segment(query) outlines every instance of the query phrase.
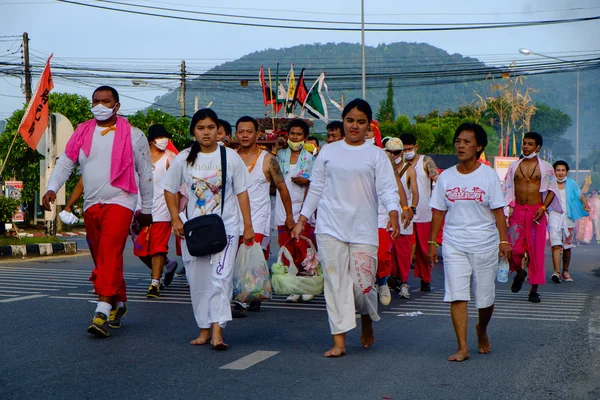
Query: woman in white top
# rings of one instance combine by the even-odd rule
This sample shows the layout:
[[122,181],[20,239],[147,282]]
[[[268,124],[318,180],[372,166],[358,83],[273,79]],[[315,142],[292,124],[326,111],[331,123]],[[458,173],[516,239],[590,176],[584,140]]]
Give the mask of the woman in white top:
[[387,209],[390,220],[388,225],[394,239],[399,235],[399,199],[398,188],[392,165],[382,149],[365,142],[365,136],[372,118],[372,110],[368,103],[361,99],[356,99],[346,105],[342,114],[345,134],[344,140],[329,144],[322,149],[313,168],[310,187],[302,208],[298,222],[292,232],[292,237],[298,239],[308,220],[318,207],[319,213],[315,230],[325,279],[324,290],[330,327],[333,338],[333,347],[325,353],[325,357],[338,357],[345,354],[345,333],[356,327],[355,313],[361,314],[361,340],[363,347],[371,347],[374,342],[372,322],[380,319],[377,313],[377,294],[374,287],[377,268],[378,222],[378,200]]
[[[247,190],[250,180],[245,164],[234,150],[226,148],[227,169],[226,174],[226,182],[222,182],[220,150],[216,140],[220,120],[212,109],[201,109],[194,114],[190,127],[190,133],[195,139],[191,148],[182,151],[174,160],[162,181],[162,186],[165,190],[165,197],[171,216],[174,234],[180,237],[184,236],[182,217],[189,219],[208,214],[221,214],[228,239],[228,245],[219,253],[203,257],[190,256],[185,242],[182,247],[184,260],[186,264],[186,275],[189,283],[194,314],[200,330],[199,337],[189,342],[194,345],[202,345],[210,342],[215,349],[224,350],[228,346],[223,342],[222,329],[232,318],[230,305],[233,289],[232,285],[234,261],[238,246],[241,221],[238,212],[238,201],[244,225],[243,240],[249,246],[254,241],[249,200]],[[179,214],[177,194],[183,184],[189,200],[185,211]],[[225,198],[221,199],[223,183],[225,186]],[[222,214],[221,204],[224,200]]]
[[494,309],[495,288],[494,281],[497,274],[498,255],[510,260],[511,247],[508,242],[506,220],[503,212],[504,200],[498,176],[494,170],[478,161],[487,143],[487,136],[485,131],[480,125],[472,123],[463,123],[457,129],[454,136],[455,149],[459,164],[442,172],[437,181],[430,202],[433,214],[429,247],[429,255],[432,265],[437,254],[437,245],[436,240],[444,219],[443,246],[443,256],[445,280],[445,294],[444,301],[451,302],[451,316],[458,343],[458,349],[456,353],[448,357],[449,361],[463,361],[469,358],[467,343],[467,328],[468,314],[467,303],[470,299],[470,281],[473,276],[473,290],[479,314],[479,322],[476,327],[479,353],[488,353],[492,350],[487,334],[487,327]]

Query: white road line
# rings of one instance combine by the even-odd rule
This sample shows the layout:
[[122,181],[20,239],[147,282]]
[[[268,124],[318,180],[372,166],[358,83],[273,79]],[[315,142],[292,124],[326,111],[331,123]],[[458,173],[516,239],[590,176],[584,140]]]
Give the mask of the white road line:
[[[39,290],[43,290],[38,287],[43,285],[39,284],[33,284],[18,282],[13,283],[11,282],[0,282],[0,288],[15,289],[18,287],[20,289],[27,288],[25,289]],[[57,289],[44,289],[46,290],[50,290],[71,289],[77,289],[77,286],[69,285],[65,286],[61,285],[48,285],[57,287]]]
[[85,279],[77,280],[72,279],[52,278],[54,277],[46,278],[12,278],[14,277],[6,278],[2,277],[1,280],[5,283],[18,283],[22,282],[29,283],[38,283],[43,284],[48,283],[64,285],[80,285],[90,283],[89,280],[83,280]]
[[[494,314],[492,318],[495,319],[507,319],[528,320],[541,321],[554,322],[559,321],[572,322],[576,322],[580,319],[578,317],[566,318],[538,318],[532,317],[510,316],[497,316]],[[426,312],[422,314],[425,316],[437,316],[450,317],[450,313],[434,313]],[[468,313],[469,318],[477,318],[479,314],[473,313]],[[383,313],[390,314],[394,314],[398,315],[398,312],[386,311],[381,312]],[[404,317],[407,318],[412,318],[410,317]],[[417,317],[411,317],[414,318],[419,318]]]
[[[24,287],[6,286],[0,285],[0,290],[4,290],[3,288],[9,289],[22,290],[26,290],[45,291],[60,291],[60,289],[47,288],[29,287]],[[75,289],[78,287],[71,287],[71,289]]]
[[219,369],[240,370],[245,370],[276,355],[280,351],[257,351],[230,363],[220,367]]
[[[89,271],[83,271],[75,269],[46,268],[24,267],[15,267],[1,266],[0,264],[0,271],[21,271],[28,272],[26,271],[45,272],[52,272],[62,274],[85,274],[90,275],[92,268],[90,267]],[[125,277],[148,277],[150,273],[134,273],[124,272]]]
[[7,299],[0,300],[0,303],[6,303],[18,301],[31,299],[43,297],[47,297],[47,295],[39,294],[35,295],[31,295],[27,296],[15,297]]
[[[169,304],[190,304],[190,302],[172,301],[163,301],[155,299],[141,300],[132,299],[128,299],[128,303],[129,302],[137,303],[135,302],[144,303],[148,303]],[[91,299],[88,297],[79,297],[59,296],[50,296],[49,298],[53,299],[57,299],[80,300],[85,300],[89,301]]]
[[19,295],[11,294],[0,294],[0,297],[16,297]]
[[[545,304],[541,306],[533,306],[513,304],[505,304],[496,302],[494,305],[496,309],[510,309],[521,310],[525,308],[535,310],[537,309],[542,310],[551,310],[559,312],[562,311],[580,311],[586,308],[583,306],[563,306],[549,305]],[[392,308],[416,307],[431,308],[437,308],[446,305],[446,308],[450,308],[450,303],[429,303],[425,304],[421,303],[408,303],[406,304],[392,304]],[[468,304],[468,308],[477,308],[474,302]]]
[[37,291],[33,291],[27,290],[29,291],[16,290],[18,291],[12,290],[6,290],[0,289],[0,292],[5,293],[25,294],[40,294],[42,293]]

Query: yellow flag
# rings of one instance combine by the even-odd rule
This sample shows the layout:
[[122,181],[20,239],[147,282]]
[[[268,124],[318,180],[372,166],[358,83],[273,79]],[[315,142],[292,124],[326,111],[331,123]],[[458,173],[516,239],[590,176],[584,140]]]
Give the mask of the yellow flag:
[[296,88],[295,76],[294,75],[293,64],[292,62],[290,70],[286,79],[286,83],[288,84],[288,88],[287,97],[288,101],[289,101],[293,100]]
[[517,150],[516,139],[516,135],[517,134],[513,133],[512,142],[512,156],[515,157],[517,156]]

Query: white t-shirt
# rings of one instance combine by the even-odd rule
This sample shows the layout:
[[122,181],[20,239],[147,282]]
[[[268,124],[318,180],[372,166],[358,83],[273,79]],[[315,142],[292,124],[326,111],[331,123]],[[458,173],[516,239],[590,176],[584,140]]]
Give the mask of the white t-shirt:
[[566,192],[565,188],[561,189],[559,188],[558,196],[563,213],[558,213],[550,209],[550,215],[554,217],[550,219],[550,222],[555,223],[558,221],[561,224],[563,220],[567,228],[573,228],[576,226],[576,222],[572,220],[572,219],[568,217],[568,204],[566,200]]
[[[142,131],[132,126],[131,131],[131,139],[134,156],[135,176],[138,188],[138,194],[127,192],[119,188],[112,186],[110,179],[111,173],[112,151],[115,135],[115,131],[110,131],[104,135],[100,133],[107,128],[96,125],[89,154],[86,157],[82,148],[79,152],[78,161],[82,172],[84,188],[84,211],[96,204],[117,204],[132,210],[136,209],[139,194],[141,198],[141,209],[144,214],[151,214],[153,207],[153,181],[149,146],[146,137]],[[77,163],[64,154],[58,160],[49,180],[47,189],[57,192],[69,177]]]
[[153,172],[154,192],[154,196],[152,216],[153,222],[171,222],[171,217],[164,196],[164,191],[160,184],[167,171],[168,157],[166,153],[161,158],[152,164]]
[[[186,162],[190,149],[185,149],[176,156],[161,182],[161,186],[171,193],[177,193],[184,184],[188,199],[186,214],[188,220],[202,215],[213,214],[221,214],[222,179],[221,170],[220,145],[213,153],[198,153],[195,163],[191,166]],[[244,162],[234,150],[226,148],[227,172],[224,207],[222,217],[225,226],[226,234],[234,236],[239,235],[240,218],[238,212],[238,204],[237,195],[247,190],[250,184],[250,179]]]
[[440,174],[437,181],[429,204],[431,208],[447,212],[443,232],[443,241],[462,251],[470,253],[482,253],[491,251],[499,245],[499,238],[492,209],[503,208],[505,204],[501,189],[499,177],[495,171],[488,166],[481,164],[476,170],[469,174],[460,174],[455,165]]
[[313,168],[310,187],[301,212],[304,217],[310,217],[318,207],[318,216],[315,232],[332,236],[343,242],[378,246],[378,200],[388,212],[399,209],[399,198],[398,189],[392,165],[389,159],[383,150],[368,143],[358,146],[350,146],[343,140],[330,144],[321,150]]

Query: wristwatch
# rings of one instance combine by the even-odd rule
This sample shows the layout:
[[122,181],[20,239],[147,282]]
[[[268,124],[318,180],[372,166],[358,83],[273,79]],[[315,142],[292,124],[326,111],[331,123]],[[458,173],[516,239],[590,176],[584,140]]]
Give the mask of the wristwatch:
[[417,212],[417,207],[413,205],[411,205],[410,208],[412,209],[414,214],[418,213]]

